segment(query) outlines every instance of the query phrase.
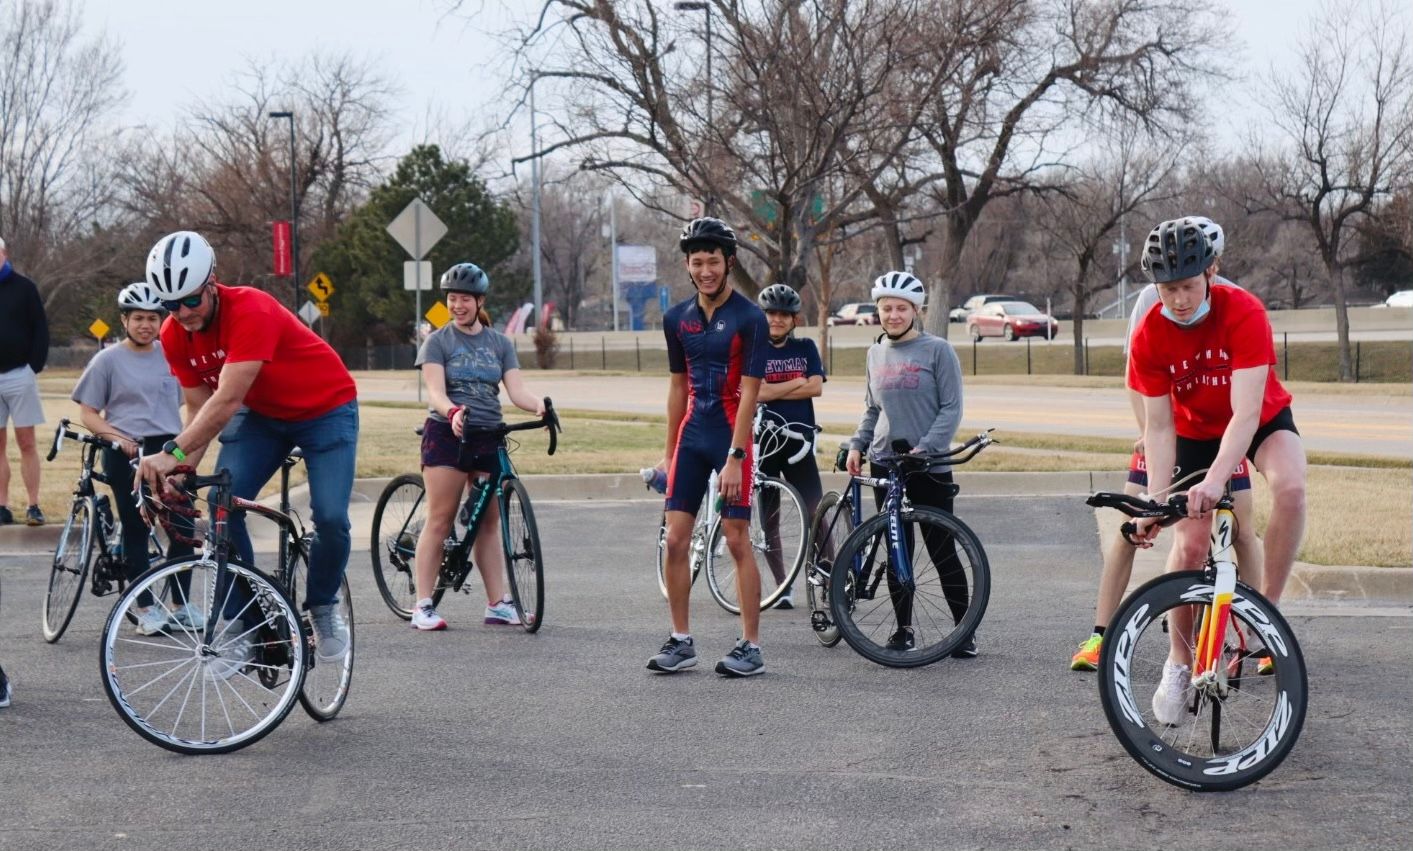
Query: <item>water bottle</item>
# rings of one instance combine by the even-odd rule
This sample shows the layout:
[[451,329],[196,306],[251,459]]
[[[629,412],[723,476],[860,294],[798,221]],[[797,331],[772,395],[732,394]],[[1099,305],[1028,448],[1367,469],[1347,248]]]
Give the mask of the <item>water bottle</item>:
[[665,494],[667,489],[667,471],[654,467],[640,469],[640,475],[646,486],[661,494]]

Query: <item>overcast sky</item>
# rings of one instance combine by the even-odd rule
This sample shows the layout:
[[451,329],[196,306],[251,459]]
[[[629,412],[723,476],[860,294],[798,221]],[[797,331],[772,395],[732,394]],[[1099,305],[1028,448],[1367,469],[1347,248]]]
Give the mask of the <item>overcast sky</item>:
[[[102,26],[121,43],[131,97],[123,122],[168,128],[194,100],[219,99],[248,59],[297,61],[316,49],[373,57],[401,87],[399,150],[422,135],[425,114],[438,112],[479,126],[478,114],[502,111],[502,73],[507,63],[499,42],[489,35],[534,18],[542,0],[464,0],[453,14],[454,0],[248,0],[216,3],[193,0],[127,0],[112,3],[89,0],[86,15],[93,26]],[[1230,71],[1248,75],[1286,57],[1320,0],[1231,0],[1221,3],[1231,20]],[[1230,114],[1241,123],[1254,115],[1239,83],[1217,97],[1230,100]],[[1371,0],[1352,0],[1351,9]]]

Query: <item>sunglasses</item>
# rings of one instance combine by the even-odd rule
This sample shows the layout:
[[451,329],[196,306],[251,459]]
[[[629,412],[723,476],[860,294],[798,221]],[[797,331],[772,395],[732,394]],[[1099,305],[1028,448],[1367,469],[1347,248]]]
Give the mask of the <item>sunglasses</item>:
[[195,309],[199,307],[204,297],[204,286],[203,289],[193,295],[176,300],[161,300],[161,304],[165,310],[172,313],[176,313],[181,307],[185,307],[189,309]]

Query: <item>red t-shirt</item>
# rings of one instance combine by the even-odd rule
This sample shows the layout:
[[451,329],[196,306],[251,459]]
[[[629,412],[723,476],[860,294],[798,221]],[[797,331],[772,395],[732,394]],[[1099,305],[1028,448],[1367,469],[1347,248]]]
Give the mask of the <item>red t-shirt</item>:
[[1233,415],[1230,396],[1232,370],[1262,366],[1269,367],[1259,421],[1264,424],[1290,403],[1292,397],[1279,382],[1273,369],[1276,359],[1272,334],[1264,307],[1254,295],[1237,287],[1212,286],[1210,314],[1196,326],[1184,328],[1161,315],[1161,303],[1155,305],[1143,318],[1133,338],[1127,379],[1129,387],[1148,397],[1171,395],[1176,433],[1181,437],[1199,440],[1220,440]]
[[218,386],[220,372],[226,362],[264,362],[243,401],[254,412],[280,420],[300,421],[319,416],[356,398],[357,388],[350,374],[334,350],[270,295],[256,288],[217,285],[219,304],[213,323],[202,332],[188,332],[169,316],[161,328],[162,347],[172,371],[185,388],[204,383],[214,391]]

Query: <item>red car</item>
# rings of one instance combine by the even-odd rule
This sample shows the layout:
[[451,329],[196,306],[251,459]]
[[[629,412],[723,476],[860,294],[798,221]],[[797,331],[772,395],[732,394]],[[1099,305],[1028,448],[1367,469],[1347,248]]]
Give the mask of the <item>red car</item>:
[[967,328],[974,342],[989,336],[998,336],[1014,341],[1020,337],[1035,336],[1052,339],[1058,334],[1059,322],[1028,303],[1021,301],[1004,301],[985,305],[967,317]]

